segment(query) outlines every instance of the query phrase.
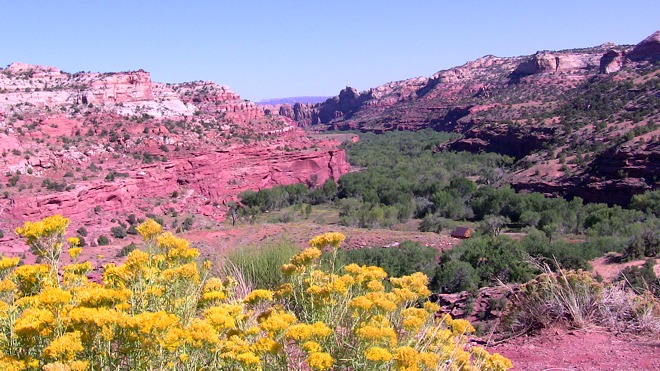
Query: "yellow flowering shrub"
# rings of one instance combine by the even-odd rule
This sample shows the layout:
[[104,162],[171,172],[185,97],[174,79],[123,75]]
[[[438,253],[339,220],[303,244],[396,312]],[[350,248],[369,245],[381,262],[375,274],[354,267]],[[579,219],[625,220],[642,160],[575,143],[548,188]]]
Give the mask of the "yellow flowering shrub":
[[345,237],[339,233],[327,233],[310,240],[310,247],[296,255],[281,269],[288,281],[274,291],[257,288],[241,298],[236,291],[237,281],[229,277],[210,277],[210,263],[197,261],[200,253],[185,240],[163,231],[159,224],[150,219],[136,228],[145,241],[144,249],[131,252],[122,265],[110,264],[103,267],[102,282],[90,282],[87,277],[93,267],[89,261],[77,262],[82,251],[76,238],[67,238],[72,264],[61,266],[58,261],[69,219],[55,216],[33,223],[26,223],[16,231],[48,264],[19,265],[19,258],[0,258],[0,370],[32,370],[179,369],[278,370],[301,369],[319,370],[342,369],[364,370],[369,369],[414,370],[463,369],[506,370],[512,366],[509,360],[497,354],[492,355],[481,348],[467,349],[465,335],[475,330],[468,322],[447,316],[437,317],[438,305],[429,302],[419,305],[428,293],[426,276],[419,274],[390,279],[391,284],[383,285],[388,276],[381,268],[350,265],[339,270],[320,268],[321,250],[329,246],[336,251]]

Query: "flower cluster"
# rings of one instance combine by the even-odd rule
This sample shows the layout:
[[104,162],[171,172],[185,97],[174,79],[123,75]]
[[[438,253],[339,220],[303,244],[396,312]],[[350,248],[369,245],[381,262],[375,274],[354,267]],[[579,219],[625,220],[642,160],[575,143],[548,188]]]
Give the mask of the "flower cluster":
[[[76,240],[68,240],[73,264],[61,267],[56,265],[20,265],[17,258],[0,258],[0,370],[204,369],[269,370],[309,369],[314,370],[383,368],[397,370],[471,369],[504,370],[511,367],[510,361],[496,354],[492,355],[481,348],[466,349],[465,334],[474,330],[468,322],[447,316],[436,318],[437,305],[425,301],[427,278],[420,273],[387,281],[387,274],[380,268],[349,265],[337,273],[322,268],[320,248],[328,246],[338,247],[344,236],[339,234],[324,234],[313,239],[312,247],[293,257],[283,269],[290,281],[275,290],[257,289],[240,298],[236,293],[237,282],[230,277],[209,277],[210,264],[197,262],[199,252],[186,241],[162,230],[154,221],[148,221],[136,228],[145,240],[145,249],[131,252],[123,265],[108,264],[104,267],[103,284],[88,282],[86,275],[93,269],[91,263],[77,261],[81,251]],[[36,223],[26,224],[20,231],[29,244],[39,243],[43,250],[55,250],[62,244],[68,219],[52,217]]]
[[334,248],[332,249],[337,249],[345,239],[345,235],[341,233],[335,232],[329,232],[316,236],[309,241],[310,246],[320,249],[322,249],[327,246]]

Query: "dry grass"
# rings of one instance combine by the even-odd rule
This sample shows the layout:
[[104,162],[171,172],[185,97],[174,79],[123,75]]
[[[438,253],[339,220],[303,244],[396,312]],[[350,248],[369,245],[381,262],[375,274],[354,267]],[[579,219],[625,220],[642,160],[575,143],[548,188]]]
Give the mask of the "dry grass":
[[513,298],[509,313],[503,321],[514,335],[562,324],[570,328],[584,328],[590,326],[604,326],[615,332],[646,333],[660,333],[660,302],[649,293],[642,295],[637,295],[620,284],[604,284],[596,281],[590,273],[581,271],[565,271],[553,272],[545,265],[544,272],[533,280],[520,286],[520,290],[513,293]]

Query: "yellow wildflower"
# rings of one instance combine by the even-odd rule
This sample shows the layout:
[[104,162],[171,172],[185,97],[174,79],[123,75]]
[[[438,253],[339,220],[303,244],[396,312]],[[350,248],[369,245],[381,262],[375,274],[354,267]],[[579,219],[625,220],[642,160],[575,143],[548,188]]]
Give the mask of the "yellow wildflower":
[[475,330],[473,326],[471,325],[469,321],[462,319],[452,319],[454,320],[447,321],[449,326],[451,326],[452,332],[455,335],[463,335],[474,332]]
[[75,248],[79,246],[80,246],[80,238],[78,237],[70,237],[66,239],[70,247],[71,248]]
[[372,281],[368,281],[366,285],[367,290],[375,292],[382,291],[384,291],[384,286],[381,281],[371,280]]
[[391,353],[385,348],[379,347],[371,347],[364,352],[365,357],[370,361],[375,362],[386,362],[390,361],[393,357]]
[[367,343],[376,345],[381,344],[393,346],[397,343],[397,338],[395,330],[389,326],[385,327],[369,325],[364,325],[366,326],[361,327],[356,330],[356,335]]
[[332,367],[335,361],[330,354],[323,352],[313,352],[308,356],[306,360],[307,364],[311,369],[318,370],[326,370]]
[[36,222],[25,222],[23,226],[16,228],[15,233],[27,239],[27,244],[32,244],[42,237],[46,237],[59,235],[63,235],[71,220],[60,215],[53,215]]
[[204,317],[219,333],[236,327],[237,321],[237,317],[242,311],[242,307],[233,305],[223,304],[222,305],[209,308],[204,313]]
[[126,301],[131,297],[132,293],[129,289],[117,289],[107,288],[101,285],[94,283],[90,283],[89,285],[74,290],[79,306],[84,307],[96,308],[101,307],[112,307]]
[[32,339],[35,341],[41,337],[49,336],[55,327],[56,319],[50,310],[33,308],[27,308],[16,321],[14,325],[14,331],[20,335],[27,339]]
[[93,270],[93,266],[91,262],[87,261],[83,263],[73,264],[71,264],[63,267],[63,270],[70,273],[79,275],[83,275],[88,273]]
[[0,271],[1,271],[13,268],[17,266],[21,258],[17,257],[9,258],[3,256],[0,260]]
[[415,349],[411,347],[407,346],[402,346],[394,349],[394,358],[395,362],[399,369],[412,370],[418,370],[417,363],[419,360],[419,352]]
[[290,283],[285,283],[280,285],[277,289],[274,294],[274,298],[278,299],[282,299],[287,297],[290,296],[293,291],[293,285]]
[[258,289],[254,290],[247,295],[244,300],[244,303],[252,305],[262,301],[273,301],[273,292],[269,290]]
[[82,252],[82,248],[78,247],[71,247],[70,249],[69,247],[68,253],[71,259],[75,259],[79,257]]
[[76,355],[84,350],[84,348],[81,342],[81,333],[78,331],[74,331],[65,334],[54,340],[43,350],[42,354],[45,359],[49,359],[63,361],[71,361]]
[[327,246],[331,246],[333,249],[337,249],[341,243],[345,240],[346,236],[341,233],[335,232],[330,232],[315,236],[309,241],[309,245],[316,248],[321,249]]
[[[25,361],[16,359],[17,358],[7,355],[0,355],[0,369],[8,371],[22,371],[27,369],[29,365],[26,365]],[[38,368],[38,362],[36,366]]]
[[422,364],[426,367],[430,369],[435,369],[440,359],[440,356],[434,353],[428,352],[423,352],[419,354],[419,359]]
[[401,311],[401,315],[403,319],[403,325],[407,330],[412,331],[417,330],[426,322],[429,317],[429,315],[427,311],[421,308],[414,308],[410,307],[412,308],[407,308]]
[[16,284],[9,279],[7,278],[6,278],[1,281],[0,282],[0,292],[10,292],[15,290],[16,288]]
[[290,263],[296,266],[307,266],[318,259],[319,259],[322,253],[319,249],[314,247],[310,247],[295,255],[291,258]]
[[427,276],[420,272],[416,272],[411,275],[398,278],[392,278],[390,281],[394,287],[398,287],[403,289],[407,289],[415,293],[419,298],[428,297],[431,293],[427,286],[429,281]]
[[158,223],[152,219],[148,219],[137,227],[135,228],[145,241],[149,241],[153,239],[157,236],[162,233],[162,226]]
[[301,273],[304,271],[304,267],[299,267],[293,264],[283,264],[280,269],[281,273],[286,277],[292,276],[292,275]]
[[247,366],[257,366],[261,364],[261,360],[259,356],[254,353],[250,351],[242,353],[241,353],[236,356],[236,360],[241,363]]
[[513,367],[513,364],[510,359],[507,358],[498,353],[494,353],[487,359],[486,364],[486,369],[494,371],[504,371],[509,369]]
[[40,305],[41,306],[49,308],[60,307],[68,303],[72,298],[72,294],[69,292],[58,288],[52,287],[54,288],[46,288],[38,295],[37,299]]
[[365,311],[370,309],[374,304],[372,301],[365,296],[359,296],[355,298],[353,298],[350,302],[349,300],[348,306],[355,309],[360,309]]
[[253,351],[258,354],[268,353],[271,354],[276,354],[282,347],[282,345],[276,341],[268,337],[263,337],[258,339],[253,343],[252,348]]
[[257,318],[261,329],[266,332],[270,334],[278,333],[286,329],[291,325],[296,322],[296,318],[293,314],[271,308],[263,313]]
[[438,312],[441,308],[438,304],[435,303],[430,301],[426,301],[424,304],[424,309],[429,313],[433,314]]

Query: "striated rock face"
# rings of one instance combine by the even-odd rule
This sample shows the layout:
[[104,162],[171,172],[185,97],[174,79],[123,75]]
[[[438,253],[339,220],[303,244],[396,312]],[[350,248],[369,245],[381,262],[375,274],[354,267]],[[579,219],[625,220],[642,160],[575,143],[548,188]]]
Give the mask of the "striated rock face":
[[153,82],[149,73],[142,70],[113,73],[85,73],[67,74],[53,67],[45,67],[16,62],[4,70],[0,70],[0,109],[5,111],[9,108],[25,102],[40,109],[61,107],[68,112],[80,110],[80,106],[93,106],[104,112],[111,112],[123,115],[139,115],[146,114],[157,118],[164,117],[191,116],[199,112],[207,114],[223,114],[229,119],[246,120],[263,118],[263,111],[251,102],[243,100],[226,86],[218,85],[212,82],[196,82],[177,84],[166,84]]
[[538,52],[515,68],[512,75],[523,76],[542,73],[552,73],[571,72],[579,70],[591,71],[599,67],[601,56],[597,53],[586,52],[586,53]]
[[[304,183],[313,178],[321,183],[330,178],[337,179],[348,171],[349,166],[346,161],[344,152],[337,150],[296,153],[277,151],[266,148],[257,149],[245,147],[219,151],[193,153],[188,157],[174,159],[165,163],[139,167],[133,171],[129,171],[127,177],[110,181],[95,181],[87,183],[77,183],[71,191],[46,194],[38,197],[16,195],[4,212],[17,220],[32,220],[56,213],[61,213],[75,219],[88,217],[88,212],[99,205],[104,212],[130,212],[145,199],[162,197],[182,188],[208,201],[195,207],[195,213],[205,215],[223,221],[226,210],[222,205],[228,201],[235,200],[237,194],[245,190],[267,188],[282,184]],[[206,202],[219,205],[214,207],[205,207]]]

